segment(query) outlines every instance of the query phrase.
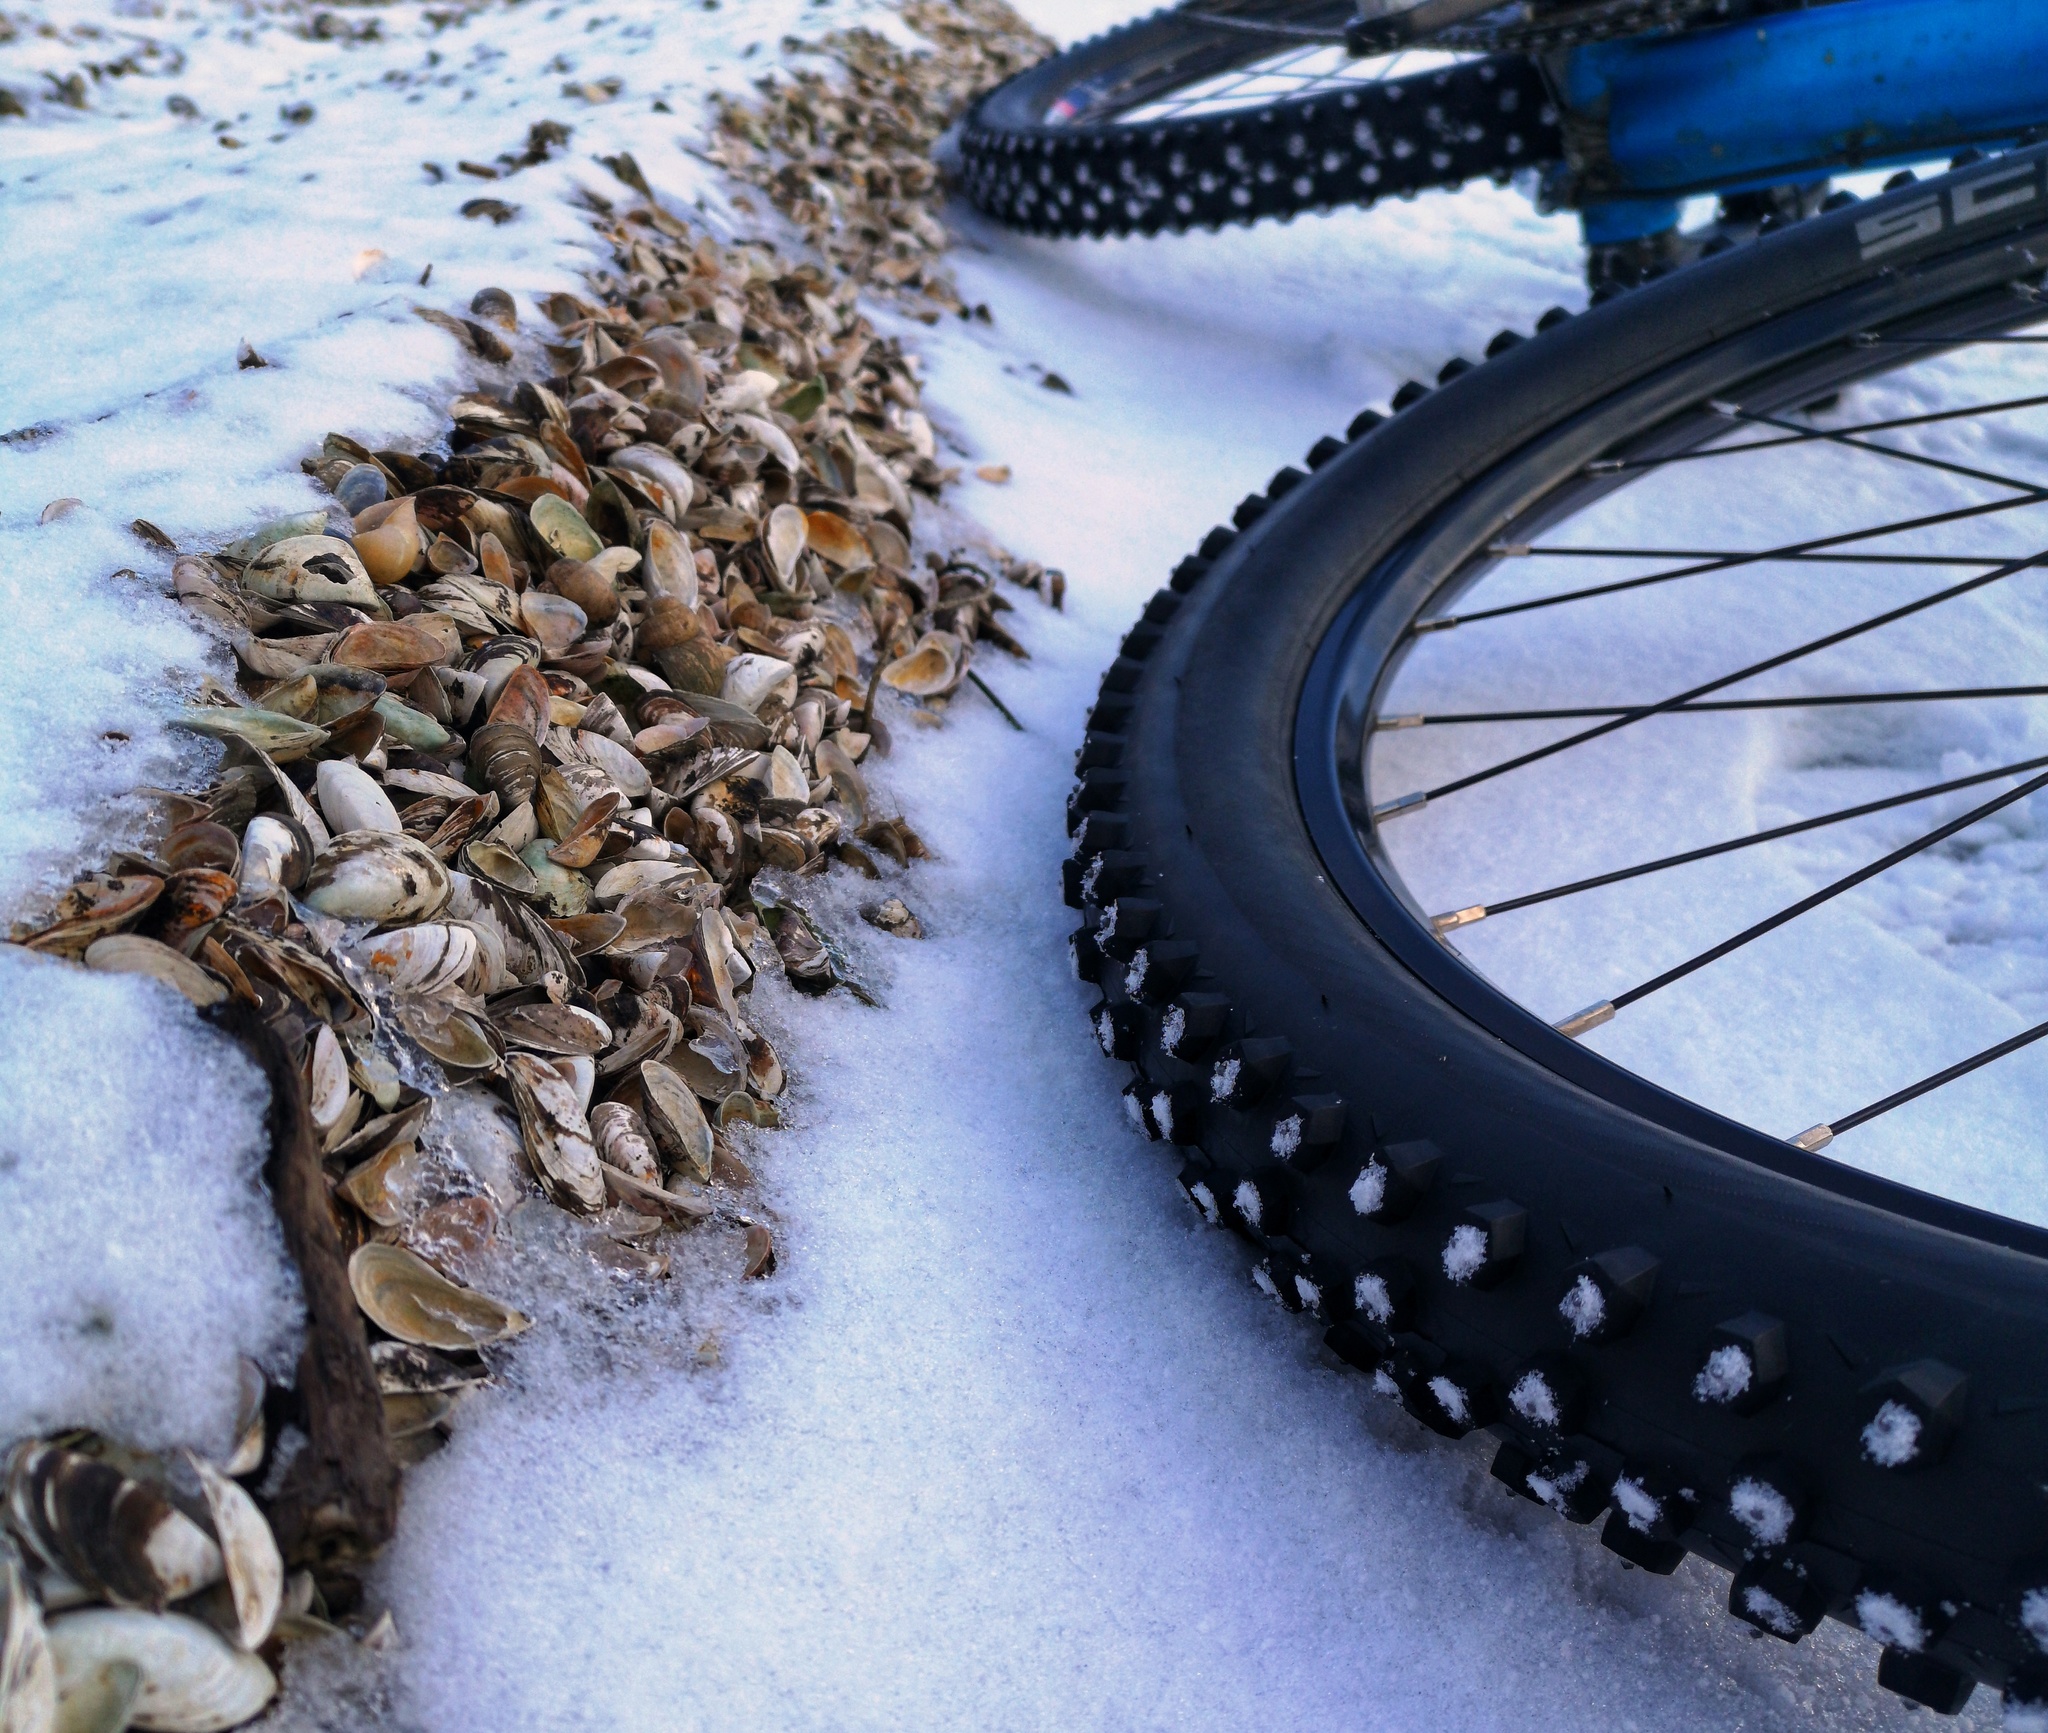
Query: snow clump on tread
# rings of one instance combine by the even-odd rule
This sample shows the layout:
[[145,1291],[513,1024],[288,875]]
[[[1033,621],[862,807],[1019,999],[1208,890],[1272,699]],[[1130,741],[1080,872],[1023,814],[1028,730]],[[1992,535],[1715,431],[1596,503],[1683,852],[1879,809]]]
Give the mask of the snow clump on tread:
[[1705,1365],[1695,1379],[1693,1388],[1695,1397],[1700,1401],[1725,1404],[1734,1401],[1749,1390],[1755,1369],[1749,1353],[1738,1345],[1728,1344],[1715,1348],[1709,1355]]
[[1461,1224],[1453,1230],[1444,1247],[1442,1258],[1444,1272],[1455,1284],[1469,1283],[1486,1262],[1487,1240],[1484,1230],[1472,1224]]
[[1373,1216],[1384,1206],[1387,1175],[1387,1169],[1378,1162],[1369,1160],[1362,1168],[1349,1190],[1348,1195],[1355,1210],[1362,1216]]
[[1886,1400],[1862,1431],[1861,1438],[1864,1453],[1869,1460],[1882,1468],[1899,1468],[1912,1461],[1919,1452],[1922,1423],[1920,1417],[1905,1405],[1895,1400]]
[[1790,1536],[1795,1514],[1791,1503],[1775,1488],[1755,1478],[1745,1476],[1732,1486],[1729,1498],[1729,1510],[1758,1544],[1767,1547],[1782,1545]]
[[1600,1289],[1589,1275],[1580,1275],[1560,1300],[1558,1310],[1572,1330],[1574,1337],[1585,1339],[1599,1329],[1605,1318],[1606,1306],[1605,1299]]
[[1866,1588],[1856,1596],[1855,1607],[1857,1621],[1865,1633],[1880,1643],[1917,1654],[1926,1646],[1928,1635],[1925,1623],[1917,1612],[1893,1595]]

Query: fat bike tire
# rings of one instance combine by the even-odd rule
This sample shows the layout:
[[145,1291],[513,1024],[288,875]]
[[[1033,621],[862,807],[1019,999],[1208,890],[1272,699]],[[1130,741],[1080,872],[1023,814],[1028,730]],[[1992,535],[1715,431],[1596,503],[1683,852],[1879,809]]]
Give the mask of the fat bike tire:
[[1514,54],[1484,57],[1443,69],[1234,110],[1137,124],[1075,122],[1049,125],[1047,116],[1065,94],[1138,76],[1163,62],[1182,69],[1186,82],[1207,76],[1259,39],[1218,33],[1179,11],[1165,10],[1057,54],[976,99],[958,134],[960,184],[970,201],[992,218],[1027,232],[1057,236],[1106,236],[1220,227],[1444,188],[1487,177],[1499,179],[1561,158],[1563,143],[1555,110],[1534,60]]
[[[1952,1710],[1982,1681],[2023,1702],[2048,1697],[2048,1232],[1905,1188],[1717,1116],[1590,1053],[1500,994],[1438,939],[1379,854],[1358,761],[1380,680],[1447,575],[1603,452],[1675,449],[1707,439],[1714,398],[1793,409],[1897,363],[1858,334],[1884,328],[1986,336],[2035,319],[2048,246],[2048,146],[2041,145],[1813,219],[1490,347],[1483,363],[1457,360],[1282,471],[1180,565],[1127,636],[1093,706],[1069,808],[1075,969],[1103,994],[1090,1016],[1104,1052],[1131,1065],[1126,1107],[1173,1155],[1195,1206],[1251,1244],[1259,1286],[1312,1319],[1332,1351],[1437,1433],[1486,1437],[1506,1487],[1590,1524],[1624,1561],[1663,1572],[1695,1553],[1731,1572],[1730,1612],[1793,1641],[1827,1615],[1858,1623],[1884,1643],[1880,1679],[1917,1702]],[[1879,1465],[1867,1430],[1887,1401],[1911,1411],[1927,1448],[1902,1466]],[[1584,1336],[1565,1300],[1595,1289],[1602,1325]],[[1732,1399],[1712,1366],[1748,1376]]]

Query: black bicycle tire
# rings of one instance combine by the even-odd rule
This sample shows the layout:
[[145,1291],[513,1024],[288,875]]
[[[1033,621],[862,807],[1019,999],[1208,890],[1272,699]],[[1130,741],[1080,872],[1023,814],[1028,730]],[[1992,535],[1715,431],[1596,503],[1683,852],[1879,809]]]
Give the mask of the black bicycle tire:
[[960,184],[971,202],[996,220],[1032,233],[1063,236],[1145,234],[1252,222],[1506,176],[1559,159],[1564,149],[1555,111],[1535,62],[1516,55],[1491,56],[1448,68],[1242,111],[1139,125],[1046,125],[1043,118],[1055,96],[1202,28],[1166,9],[1054,55],[976,99],[958,134]]
[[[1067,901],[1087,909],[1074,958],[1105,994],[1092,1016],[1105,1051],[1134,1062],[1133,1117],[1184,1149],[1183,1185],[1262,1251],[1262,1284],[1290,1305],[1320,1295],[1332,1350],[1379,1377],[1425,1425],[1464,1433],[1427,1384],[1448,1365],[1479,1394],[1538,1366],[1585,1398],[1584,1414],[1564,1436],[1473,1409],[1502,1442],[1495,1472],[1526,1495],[1531,1462],[1572,1458],[1699,1495],[1696,1515],[1644,1537],[1610,1513],[1602,1538],[1629,1561],[1668,1571],[1688,1551],[1736,1572],[1730,1611],[1761,1581],[1806,1596],[1801,1615],[1849,1617],[1864,1591],[1902,1596],[1944,1629],[1918,1653],[1886,1648],[1879,1677],[1916,1701],[1949,1708],[1977,1681],[2048,1697],[2043,1648],[2019,1616],[2024,1593],[2048,1589],[2048,1341],[2048,1233],[1878,1180],[1683,1103],[1559,1036],[1457,964],[1372,865],[1334,765],[1332,740],[1364,736],[1358,694],[1342,689],[1344,642],[1404,578],[1398,556],[1457,509],[1494,513],[1537,433],[1597,423],[1603,405],[1695,402],[1753,346],[1790,402],[1856,375],[1854,330],[1981,294],[1987,330],[2048,258],[2048,147],[2034,147],[1792,228],[1571,317],[1554,312],[1531,341],[1502,334],[1481,366],[1454,360],[1434,388],[1404,386],[1390,420],[1369,413],[1241,505],[1151,602],[1103,680],[1071,805]],[[1900,1474],[1861,1459],[1858,1427],[1930,1363],[1967,1373],[1952,1445],[1936,1467]],[[1718,1328],[1776,1326],[1790,1356],[1780,1395],[1753,1415],[1703,1405],[1690,1392]],[[1608,1282],[1640,1247],[1661,1262],[1651,1299],[1620,1340],[1574,1347],[1557,1314],[1567,1280]],[[1455,1287],[1439,1264],[1451,1228],[1506,1223],[1495,1199],[1518,1209],[1525,1247],[1498,1287]],[[1400,1175],[1420,1144],[1438,1152],[1435,1180],[1397,1221],[1364,1220],[1346,1195],[1369,1158]],[[1797,1543],[1764,1549],[1728,1513],[1726,1488],[1748,1474],[1801,1505]],[[1414,1314],[1385,1329],[1351,1312],[1354,1277],[1381,1268],[1413,1284]],[[1335,1119],[1339,1140],[1309,1172],[1276,1160],[1275,1132],[1320,1136]],[[1243,1106],[1216,1104],[1216,1066],[1230,1059],[1253,1085]],[[1990,218],[1977,213],[1989,175],[2026,195]],[[1179,1008],[1180,1057],[1162,1045],[1171,1008]],[[1292,1219],[1247,1220],[1272,1198]],[[1206,1052],[1186,1035],[1220,1017]],[[1606,1507],[1563,1497],[1576,1521]]]

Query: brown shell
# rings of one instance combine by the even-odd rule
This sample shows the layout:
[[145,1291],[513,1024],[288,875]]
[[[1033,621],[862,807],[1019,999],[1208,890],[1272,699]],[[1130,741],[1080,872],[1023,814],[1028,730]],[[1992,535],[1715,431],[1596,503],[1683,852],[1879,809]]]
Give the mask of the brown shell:
[[654,658],[666,678],[679,690],[716,697],[723,689],[725,666],[733,654],[701,636],[669,647],[653,650]]
[[509,810],[529,801],[535,793],[544,762],[538,742],[522,723],[493,720],[477,731],[471,740],[471,759],[490,788],[498,795],[504,809]]
[[330,651],[332,662],[343,666],[389,673],[407,671],[453,660],[449,645],[440,633],[407,619],[403,620],[362,622],[346,630]]
[[51,920],[39,929],[15,928],[13,939],[31,949],[81,957],[94,938],[126,926],[150,907],[163,889],[164,880],[147,874],[114,875],[92,874],[74,883],[59,896]]
[[171,874],[152,910],[152,926],[157,937],[174,948],[183,949],[186,941],[224,915],[233,905],[239,890],[238,881],[229,873],[206,867],[191,867]]
[[607,625],[618,616],[619,605],[618,593],[612,580],[586,563],[578,560],[564,559],[552,563],[547,574],[547,583],[555,592],[581,608],[590,626]]
[[551,694],[545,677],[532,664],[523,664],[509,676],[487,718],[487,726],[502,724],[523,728],[537,746],[545,737],[550,723]]

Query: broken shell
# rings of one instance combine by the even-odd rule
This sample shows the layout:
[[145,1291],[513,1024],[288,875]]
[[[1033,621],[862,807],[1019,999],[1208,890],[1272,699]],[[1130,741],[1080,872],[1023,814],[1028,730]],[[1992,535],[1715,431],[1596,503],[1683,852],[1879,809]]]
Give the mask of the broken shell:
[[606,1207],[601,1165],[573,1086],[545,1061],[533,1055],[517,1052],[506,1055],[505,1072],[511,1087],[527,1153],[542,1187],[554,1202],[577,1213],[594,1214]]
[[201,1008],[224,1001],[229,990],[195,962],[163,943],[133,934],[110,934],[93,941],[84,954],[85,966],[99,972],[144,975],[166,983]]
[[680,1228],[706,1219],[714,1213],[714,1205],[687,1181],[677,1180],[676,1186],[690,1189],[670,1189],[611,1165],[606,1165],[603,1174],[608,1194],[630,1209]]
[[247,589],[269,601],[280,603],[342,603],[381,613],[383,606],[364,564],[350,544],[328,535],[299,535],[277,541],[257,554],[243,571],[242,582]]
[[594,898],[600,908],[611,909],[639,894],[655,887],[693,878],[689,870],[678,862],[629,860],[612,867],[599,878],[594,889]]
[[591,1111],[590,1122],[595,1146],[602,1161],[651,1186],[658,1186],[661,1178],[660,1165],[652,1136],[641,1116],[629,1105],[616,1101],[598,1103]]
[[394,1441],[415,1436],[433,1429],[448,1417],[454,1406],[453,1399],[444,1392],[386,1394],[381,1398],[387,1434]]
[[497,690],[486,719],[487,725],[516,725],[526,730],[537,746],[545,739],[550,724],[552,695],[546,679],[531,662],[522,662],[510,670]]
[[242,741],[281,763],[302,757],[329,740],[329,730],[287,716],[246,706],[191,706],[174,719],[176,725],[217,739]]
[[7,1526],[43,1561],[94,1594],[121,1604],[157,1609],[220,1580],[222,1565],[217,1545],[154,1486],[128,1477],[109,1464],[45,1443],[30,1441],[17,1446],[8,1459],[5,1492]]
[[381,587],[397,586],[410,574],[422,551],[422,538],[413,501],[408,497],[373,507],[359,515],[353,548],[371,583]]
[[322,1023],[314,1035],[309,1056],[308,1106],[314,1125],[324,1141],[339,1123],[350,1098],[350,1082],[346,1058],[332,1029]]
[[380,1329],[404,1342],[450,1352],[471,1350],[508,1339],[526,1329],[531,1322],[517,1311],[477,1291],[454,1283],[412,1252],[401,1247],[370,1242],[358,1247],[349,1260],[349,1281],[359,1307]]
[[238,1649],[207,1625],[183,1614],[92,1607],[62,1615],[50,1622],[49,1637],[61,1697],[88,1686],[102,1668],[125,1662],[140,1673],[140,1687],[133,1701],[133,1725],[167,1733],[215,1733],[252,1719],[271,1701],[277,1690],[276,1678],[261,1658]]
[[198,1476],[223,1556],[225,1573],[235,1609],[240,1647],[253,1651],[267,1641],[281,1607],[284,1582],[284,1564],[269,1525],[249,1494],[204,1459],[188,1452],[188,1461]]
[[230,1476],[250,1475],[260,1466],[265,1446],[266,1432],[264,1414],[267,1386],[262,1370],[244,1356],[238,1363],[238,1407],[234,1431],[235,1443],[223,1467]]
[[316,793],[323,816],[335,834],[353,831],[377,831],[401,835],[403,827],[395,807],[379,783],[355,763],[344,758],[321,761],[316,772]]
[[527,897],[537,896],[540,891],[539,881],[518,855],[498,844],[474,839],[463,848],[462,857],[469,871],[516,896]]
[[720,694],[723,699],[750,712],[758,712],[771,696],[780,696],[787,702],[794,699],[796,691],[796,672],[793,664],[775,657],[749,652],[736,657],[725,669]]
[[948,632],[929,631],[922,636],[912,651],[882,667],[880,677],[884,684],[912,696],[925,697],[942,695],[959,682],[963,647],[960,639]]
[[528,590],[519,599],[520,617],[526,629],[541,645],[545,657],[551,659],[563,656],[588,628],[589,621],[583,609],[567,597],[539,590]]
[[447,904],[452,888],[448,870],[420,841],[402,834],[395,835],[373,830],[357,830],[335,837],[332,847],[318,858],[307,877],[303,901],[320,912],[340,918],[392,922],[415,921],[433,916]]
[[661,1061],[649,1061],[643,1063],[638,1071],[646,1107],[646,1119],[660,1149],[669,1157],[672,1165],[686,1166],[702,1182],[711,1178],[712,1132],[695,1092],[683,1078]]
[[678,602],[685,611],[694,611],[698,605],[700,592],[699,576],[689,545],[682,534],[665,523],[655,520],[648,523],[641,580],[650,599]]
[[51,1733],[57,1713],[56,1674],[40,1607],[10,1547],[0,1551],[0,1728],[6,1733]]
[[428,1348],[394,1341],[381,1341],[371,1344],[370,1353],[381,1393],[387,1395],[450,1392],[471,1388],[486,1381],[488,1375],[484,1367],[455,1361]]
[[548,859],[561,867],[579,870],[593,864],[608,839],[612,819],[622,802],[622,797],[614,790],[603,795],[586,807],[562,840],[548,852]]
[[618,939],[628,924],[623,916],[610,913],[594,913],[573,917],[553,920],[549,924],[570,946],[574,955],[580,957],[601,951]]
[[535,532],[562,558],[588,561],[602,551],[604,545],[573,505],[554,494],[542,494],[528,509]]

